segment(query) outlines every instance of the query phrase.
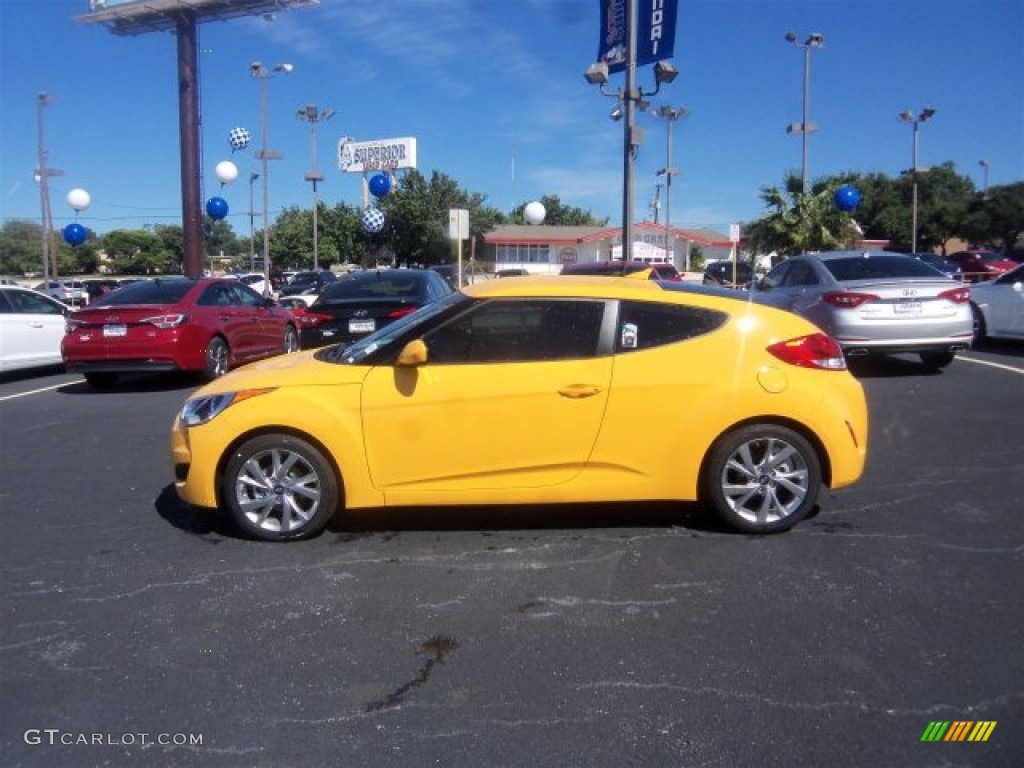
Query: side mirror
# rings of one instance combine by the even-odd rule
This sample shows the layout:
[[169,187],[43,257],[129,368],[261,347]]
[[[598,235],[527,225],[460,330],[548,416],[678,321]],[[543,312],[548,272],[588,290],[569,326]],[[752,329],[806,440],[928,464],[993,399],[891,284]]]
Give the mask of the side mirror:
[[428,351],[426,346],[422,339],[416,339],[407,343],[397,358],[396,363],[397,367],[416,367],[424,365],[428,362]]

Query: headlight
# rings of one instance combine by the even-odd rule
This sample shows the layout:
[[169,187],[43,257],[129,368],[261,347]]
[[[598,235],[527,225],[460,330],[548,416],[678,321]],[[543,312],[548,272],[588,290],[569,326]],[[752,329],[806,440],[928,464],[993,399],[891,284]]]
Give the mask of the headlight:
[[191,399],[186,402],[179,416],[180,420],[185,426],[192,427],[208,423],[234,403],[271,392],[275,388],[263,388],[196,397]]

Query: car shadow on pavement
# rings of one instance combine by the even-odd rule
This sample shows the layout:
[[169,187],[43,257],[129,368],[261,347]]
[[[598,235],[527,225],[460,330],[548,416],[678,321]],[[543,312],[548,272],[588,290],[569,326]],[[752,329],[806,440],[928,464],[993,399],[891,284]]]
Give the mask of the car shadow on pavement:
[[918,358],[909,356],[905,357],[893,355],[872,357],[872,356],[848,358],[847,363],[850,372],[856,379],[881,378],[930,377],[942,375],[942,370],[922,363]]
[[[400,532],[480,532],[545,530],[638,529],[685,529],[695,536],[706,534],[740,535],[720,521],[716,515],[694,503],[662,502],[632,502],[628,503],[592,503],[566,504],[372,508],[343,511],[334,517],[322,536],[335,538],[338,544],[368,538],[392,539]],[[218,537],[240,540],[248,539],[235,528],[227,513],[194,508],[178,497],[172,484],[161,490],[154,503],[157,513],[175,528],[216,542]]]
[[179,530],[199,536],[212,543],[219,543],[222,538],[237,539],[244,538],[233,526],[229,516],[218,511],[214,512],[193,507],[180,499],[172,484],[161,490],[154,502],[155,509],[162,518]]
[[121,393],[145,393],[195,389],[203,385],[203,379],[195,373],[149,373],[129,374],[119,375],[117,382],[109,388],[98,389],[89,384],[83,379],[75,381],[61,387],[57,391],[62,394],[79,395],[103,395]]

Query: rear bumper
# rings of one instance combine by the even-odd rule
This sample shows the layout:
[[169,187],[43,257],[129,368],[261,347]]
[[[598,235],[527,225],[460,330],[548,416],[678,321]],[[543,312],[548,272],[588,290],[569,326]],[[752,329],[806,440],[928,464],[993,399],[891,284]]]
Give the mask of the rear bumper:
[[140,372],[167,372],[183,370],[175,361],[159,359],[146,359],[142,360],[123,360],[65,361],[66,371],[80,373],[104,372],[115,373]]

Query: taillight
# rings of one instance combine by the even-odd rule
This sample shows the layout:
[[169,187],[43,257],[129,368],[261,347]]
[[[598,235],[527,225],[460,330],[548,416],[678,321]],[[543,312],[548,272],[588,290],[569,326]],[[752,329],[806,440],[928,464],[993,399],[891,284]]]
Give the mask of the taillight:
[[188,318],[187,314],[181,313],[159,315],[141,319],[139,322],[144,323],[148,323],[160,329],[168,329],[177,327],[185,323]]
[[330,315],[317,313],[307,310],[302,313],[296,315],[296,319],[302,327],[313,328],[318,327],[321,323],[336,319]]
[[969,289],[961,287],[944,291],[939,294],[939,298],[943,298],[959,304],[968,303],[970,299],[970,294]]
[[841,347],[835,340],[824,334],[818,333],[775,343],[769,346],[767,351],[782,361],[796,366],[832,370],[845,370],[847,366]]
[[880,300],[879,296],[871,294],[847,291],[834,291],[823,294],[822,299],[827,303],[835,307],[844,309],[851,308],[856,308],[866,302]]
[[387,318],[392,319],[396,319],[404,316],[410,314],[416,310],[416,307],[407,307],[395,310],[388,313]]

